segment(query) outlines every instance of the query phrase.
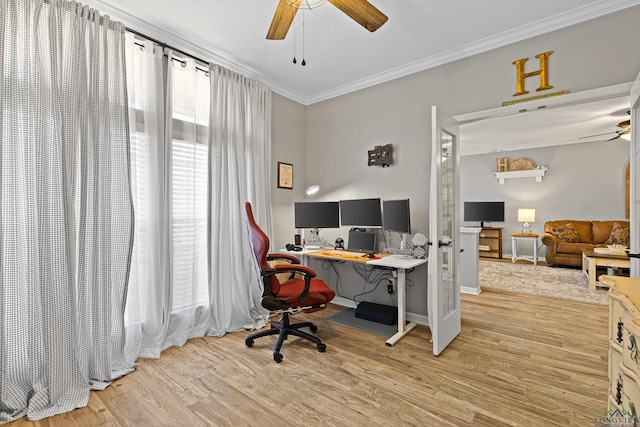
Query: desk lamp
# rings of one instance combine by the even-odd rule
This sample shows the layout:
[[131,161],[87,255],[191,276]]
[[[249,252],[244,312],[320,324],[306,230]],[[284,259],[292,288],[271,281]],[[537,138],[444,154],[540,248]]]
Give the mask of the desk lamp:
[[523,234],[531,234],[532,232],[530,228],[529,222],[535,222],[535,209],[527,208],[518,209],[518,222],[524,222],[522,231],[520,232]]

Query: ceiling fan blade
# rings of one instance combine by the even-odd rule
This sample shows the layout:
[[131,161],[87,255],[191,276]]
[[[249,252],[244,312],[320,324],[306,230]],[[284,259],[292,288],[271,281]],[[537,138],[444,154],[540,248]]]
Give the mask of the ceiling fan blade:
[[279,0],[278,5],[267,34],[266,39],[271,40],[281,40],[285,38],[292,23],[302,0],[296,0],[294,5],[290,6]]
[[612,133],[616,133],[613,131],[612,132],[608,132],[600,134],[596,134],[587,136],[580,137],[577,139],[585,139],[595,137],[601,136],[608,135]]
[[616,136],[612,138],[607,140],[607,142],[619,139],[621,136],[622,135],[618,134]]
[[374,32],[384,24],[389,18],[366,0],[328,0],[328,2],[332,4],[369,31]]

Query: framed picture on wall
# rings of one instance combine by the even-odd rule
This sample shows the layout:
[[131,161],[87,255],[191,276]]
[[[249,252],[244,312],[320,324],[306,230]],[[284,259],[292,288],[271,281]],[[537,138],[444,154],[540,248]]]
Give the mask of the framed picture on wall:
[[278,188],[293,189],[293,165],[288,163],[278,162]]

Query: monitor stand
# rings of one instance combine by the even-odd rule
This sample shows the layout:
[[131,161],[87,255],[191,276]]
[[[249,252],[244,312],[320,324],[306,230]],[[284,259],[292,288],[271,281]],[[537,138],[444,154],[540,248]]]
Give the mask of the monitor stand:
[[388,248],[386,252],[399,255],[411,255],[413,251],[410,249],[408,249],[406,244],[407,234],[405,233],[400,233],[401,237],[401,239],[400,248]]
[[311,237],[309,241],[305,242],[307,247],[312,246],[317,246],[320,248],[325,248],[330,246],[326,241],[326,240],[320,238],[319,233],[320,228],[313,228],[310,233]]

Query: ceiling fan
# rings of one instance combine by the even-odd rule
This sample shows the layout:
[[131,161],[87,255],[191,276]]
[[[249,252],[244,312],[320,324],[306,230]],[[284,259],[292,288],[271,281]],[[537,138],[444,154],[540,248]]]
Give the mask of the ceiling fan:
[[[581,137],[578,139],[583,139],[595,137],[600,136],[608,135],[614,132],[616,135],[606,141],[612,141],[621,138],[626,140],[630,140],[630,119],[627,119],[618,123],[616,126],[620,128],[620,130],[608,132],[606,133],[587,136]],[[627,111],[627,114],[630,114],[630,111]]]
[[[326,0],[369,31],[374,32],[379,28],[387,21],[388,17],[381,12],[375,7],[365,0]],[[285,38],[299,8],[304,8],[309,9],[310,0],[280,0],[276,10],[266,37],[269,40],[281,40]],[[317,0],[312,1],[317,3]]]

